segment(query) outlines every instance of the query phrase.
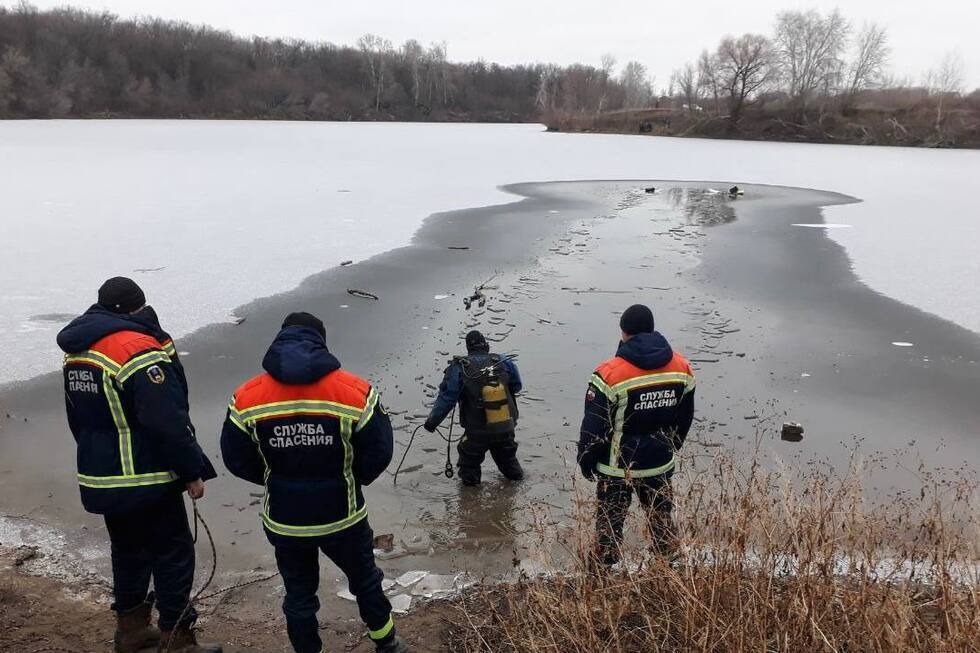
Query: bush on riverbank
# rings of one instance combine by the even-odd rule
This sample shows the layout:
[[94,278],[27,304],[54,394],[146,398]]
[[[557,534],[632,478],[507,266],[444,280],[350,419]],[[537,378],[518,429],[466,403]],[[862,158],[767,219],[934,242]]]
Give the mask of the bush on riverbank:
[[578,505],[575,530],[558,532],[541,519],[540,544],[546,558],[571,560],[571,572],[525,578],[512,585],[481,588],[459,604],[461,619],[453,650],[526,652],[551,651],[605,652],[668,651],[980,651],[980,605],[978,488],[975,478],[964,472],[930,474],[920,470],[906,472],[922,478],[919,494],[898,493],[876,503],[865,499],[861,484],[867,467],[855,458],[843,480],[831,469],[809,464],[804,468],[767,471],[760,465],[722,453],[699,472],[679,475],[676,516],[684,544],[675,563],[647,554],[648,542],[638,538],[626,543],[624,570],[595,574],[590,556],[594,505]]

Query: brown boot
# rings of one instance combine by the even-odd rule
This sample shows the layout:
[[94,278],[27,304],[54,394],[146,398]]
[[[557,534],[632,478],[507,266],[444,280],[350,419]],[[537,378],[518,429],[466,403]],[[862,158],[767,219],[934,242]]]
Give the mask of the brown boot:
[[114,637],[114,647],[115,653],[138,653],[141,649],[156,646],[160,639],[161,633],[157,628],[151,625],[152,603],[147,601],[132,609],[117,613],[117,627]]
[[159,645],[158,653],[222,653],[222,645],[210,643],[198,643],[193,628],[186,626],[179,626],[172,631],[162,631]]

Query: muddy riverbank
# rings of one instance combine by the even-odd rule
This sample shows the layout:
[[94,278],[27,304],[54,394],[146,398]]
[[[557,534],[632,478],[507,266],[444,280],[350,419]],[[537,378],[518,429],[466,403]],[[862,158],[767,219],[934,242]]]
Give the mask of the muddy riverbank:
[[[905,464],[876,470],[873,484],[909,486],[920,460],[931,466],[958,466],[980,455],[975,398],[980,391],[980,338],[966,330],[872,292],[855,279],[843,250],[819,229],[794,225],[822,223],[821,207],[855,200],[829,192],[745,185],[745,195],[731,201],[723,191],[730,183],[628,182],[531,183],[508,188],[525,199],[516,203],[431,216],[408,247],[310,277],[295,291],[256,301],[235,311],[242,324],[209,326],[178,342],[191,382],[193,417],[204,447],[218,463],[217,436],[230,391],[258,370],[262,355],[286,312],[308,309],[325,319],[330,347],[348,368],[373,380],[397,426],[396,462],[426,412],[449,356],[462,350],[461,335],[474,326],[483,329],[498,351],[517,354],[527,389],[518,436],[528,479],[515,486],[487,467],[483,486],[472,491],[443,476],[445,444],[421,431],[395,487],[387,475],[366,490],[374,532],[394,534],[395,550],[380,563],[389,578],[417,569],[447,576],[467,572],[471,578],[498,577],[532,556],[533,537],[528,508],[549,508],[554,520],[564,522],[575,489],[573,453],[584,390],[591,368],[616,350],[618,311],[637,300],[653,306],[659,329],[692,360],[698,375],[698,423],[690,445],[705,452],[745,448],[760,431],[771,456],[845,464],[856,436],[867,453],[899,451]],[[5,391],[0,400],[0,534],[0,544],[36,546],[45,555],[18,568],[56,577],[74,587],[102,583],[108,574],[104,529],[99,520],[81,512],[73,479],[73,450],[64,420],[59,375],[48,375]],[[257,518],[257,488],[223,473],[209,488],[201,509],[216,535],[220,563],[217,587],[265,576],[275,567]],[[278,625],[281,588],[274,580],[237,591],[212,619]],[[322,622],[348,622],[357,615],[335,570],[324,568]],[[803,422],[807,431],[802,444],[781,443],[772,428],[785,418]],[[487,305],[465,308],[462,298],[484,283]],[[349,295],[349,288],[373,293],[378,301]],[[257,261],[254,275],[276,261]]]

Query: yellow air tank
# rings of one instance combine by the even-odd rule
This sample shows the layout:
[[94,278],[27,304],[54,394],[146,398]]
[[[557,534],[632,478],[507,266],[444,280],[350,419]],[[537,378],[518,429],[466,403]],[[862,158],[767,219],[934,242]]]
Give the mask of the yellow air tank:
[[487,425],[498,424],[511,420],[511,415],[506,390],[502,384],[498,383],[483,385],[481,392],[483,401]]

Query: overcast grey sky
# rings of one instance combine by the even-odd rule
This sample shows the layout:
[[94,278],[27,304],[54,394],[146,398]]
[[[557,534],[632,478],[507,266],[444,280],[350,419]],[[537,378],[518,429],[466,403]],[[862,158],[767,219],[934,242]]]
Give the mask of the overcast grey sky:
[[970,89],[980,86],[980,2],[973,0],[853,0],[837,2],[826,0],[702,0],[661,3],[650,0],[522,0],[280,0],[276,2],[249,0],[32,0],[40,8],[68,5],[107,10],[122,16],[149,15],[206,24],[244,35],[281,36],[352,45],[361,34],[372,32],[399,44],[412,37],[422,42],[447,41],[451,60],[484,60],[504,63],[541,62],[598,64],[603,53],[613,53],[620,64],[632,59],[643,62],[657,78],[657,86],[666,84],[672,69],[696,57],[703,47],[713,47],[723,35],[750,31],[770,33],[777,10],[814,7],[825,11],[837,6],[857,28],[865,21],[877,21],[888,27],[893,51],[891,72],[918,80],[950,50],[958,51],[965,65],[965,80]]

